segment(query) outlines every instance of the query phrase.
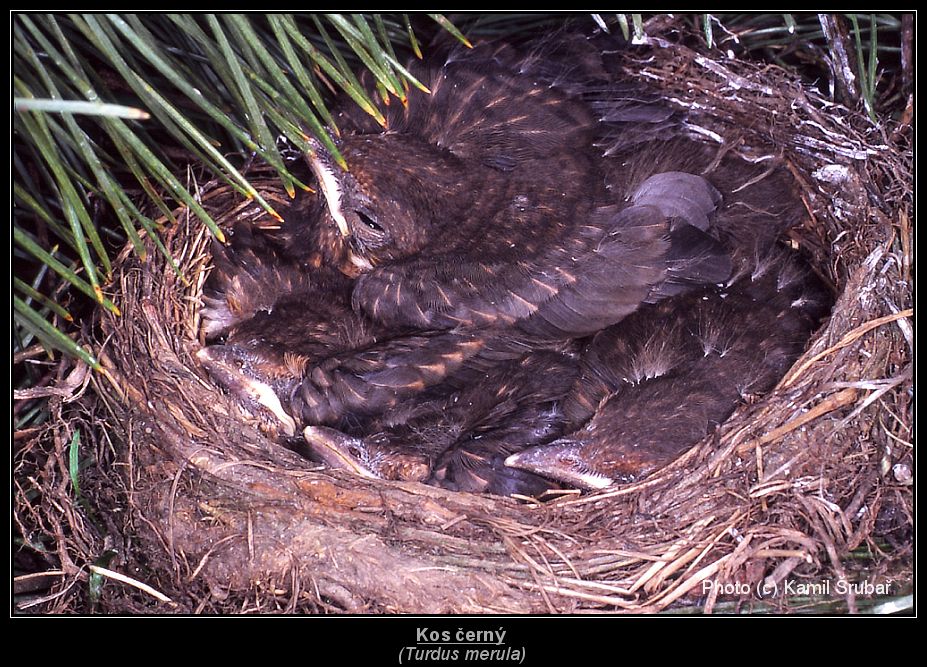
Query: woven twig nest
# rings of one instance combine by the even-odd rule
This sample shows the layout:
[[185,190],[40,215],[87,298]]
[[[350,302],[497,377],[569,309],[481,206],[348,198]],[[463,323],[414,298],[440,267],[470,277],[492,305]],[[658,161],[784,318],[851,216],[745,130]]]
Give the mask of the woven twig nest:
[[[712,60],[683,47],[663,45],[639,60],[633,53],[621,55],[628,77],[642,79],[688,113],[692,130],[743,154],[775,155],[792,171],[803,191],[809,222],[790,232],[790,242],[807,255],[838,294],[833,314],[773,393],[739,409],[718,431],[660,472],[638,483],[535,505],[499,497],[457,493],[415,483],[376,481],[320,467],[268,439],[248,422],[196,362],[202,287],[210,264],[208,232],[184,210],[163,240],[179,264],[179,274],[154,251],[142,262],[128,248],[121,257],[113,297],[122,307],[122,316],[103,315],[93,335],[106,369],[79,402],[83,413],[59,403],[55,447],[45,468],[35,472],[59,506],[45,521],[59,536],[61,561],[76,572],[109,547],[117,554],[112,565],[170,598],[166,603],[127,585],[111,610],[261,610],[377,612],[568,612],[580,610],[656,611],[687,600],[710,610],[731,594],[712,584],[776,584],[794,575],[845,576],[843,558],[875,532],[898,536],[894,547],[902,555],[910,518],[912,395],[911,268],[911,155],[908,135],[875,128],[860,116],[824,101],[778,68]],[[85,475],[83,493],[93,501],[98,528],[86,523],[61,488],[71,431],[80,424],[96,441],[95,468]],[[202,204],[229,222],[260,215],[260,209],[215,183],[200,187]],[[268,196],[283,196],[270,177],[264,182]]]

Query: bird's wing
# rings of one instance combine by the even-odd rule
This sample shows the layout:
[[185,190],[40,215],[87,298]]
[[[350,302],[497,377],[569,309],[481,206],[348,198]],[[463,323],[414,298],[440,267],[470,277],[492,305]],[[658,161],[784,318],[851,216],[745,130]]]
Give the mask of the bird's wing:
[[[556,228],[557,233],[534,255],[518,257],[518,238],[513,239],[514,250],[502,261],[494,258],[486,240],[474,237],[471,250],[457,254],[439,254],[386,265],[360,278],[352,295],[355,307],[387,325],[450,329],[462,326],[516,325],[525,333],[546,338],[560,338],[587,335],[616,322],[636,310],[640,304],[684,291],[690,286],[723,281],[730,275],[730,260],[724,247],[709,234],[710,218],[718,204],[720,196],[704,178],[683,172],[658,173],[643,183],[628,206],[604,205],[585,213],[582,221],[538,220],[534,224],[543,229]],[[533,229],[510,230],[509,235],[531,236]]]
[[419,395],[475,362],[475,358],[486,349],[488,340],[485,334],[473,330],[457,332],[451,331],[432,332],[399,336],[360,349],[333,356],[321,364],[311,365],[285,389],[285,403],[301,423],[342,426],[347,418],[359,419],[382,414],[398,406],[409,396]]
[[511,455],[505,464],[591,490],[640,477],[668,462],[699,441],[716,424],[722,423],[747,395],[768,392],[800,354],[811,331],[831,301],[824,288],[796,255],[776,252],[763,264],[764,272],[744,278],[724,292],[718,289],[675,297],[657,307],[649,306],[626,320],[599,333],[584,354],[574,392],[563,404],[567,419],[575,419],[594,406],[590,420],[565,438]]
[[[404,104],[380,104],[389,131],[398,134],[410,134],[463,159],[481,163],[501,171],[509,171],[523,161],[541,158],[590,143],[597,122],[589,106],[572,91],[556,85],[545,76],[533,76],[525,70],[530,68],[522,53],[510,45],[497,41],[478,43],[474,49],[453,48],[444,58],[433,58],[427,63],[412,61],[408,67],[431,92],[425,95],[413,90]],[[362,134],[382,131],[367,117],[346,105],[340,119],[346,128]],[[372,89],[370,77],[364,77],[365,82]]]
[[380,268],[358,279],[353,296],[355,307],[384,323],[422,328],[484,327],[517,323],[531,333],[546,333],[558,338],[571,337],[595,330],[620,319],[633,310],[665,276],[665,257],[671,244],[666,240],[667,222],[657,208],[632,206],[619,211],[616,207],[603,207],[588,224],[576,226],[575,233],[557,240],[539,256],[503,262],[483,257],[479,251],[410,260]]

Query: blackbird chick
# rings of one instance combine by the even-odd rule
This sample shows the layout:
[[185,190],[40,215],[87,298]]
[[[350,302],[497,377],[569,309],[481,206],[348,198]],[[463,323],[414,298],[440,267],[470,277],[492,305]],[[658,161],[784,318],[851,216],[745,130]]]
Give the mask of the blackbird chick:
[[343,134],[336,141],[350,168],[343,172],[320,145],[309,158],[325,200],[313,245],[337,249],[342,269],[360,277],[354,290],[354,306],[383,323],[429,329],[497,325],[515,327],[528,334],[559,338],[591,334],[631,313],[639,304],[679,292],[680,286],[718,283],[730,278],[733,256],[756,237],[767,247],[785,227],[795,222],[797,199],[786,176],[766,166],[753,166],[684,137],[686,122],[645,90],[627,84],[605,69],[603,46],[574,34],[558,34],[524,50],[490,42],[469,50],[459,47],[428,64],[409,65],[433,93],[410,96],[408,105],[389,105],[386,132],[352,111],[342,112]]
[[[336,141],[351,170],[343,171],[320,145],[307,157],[321,194],[296,198],[276,239],[275,251],[286,267],[269,281],[291,295],[295,329],[280,324],[279,313],[288,313],[279,299],[226,297],[245,290],[217,290],[209,321],[212,335],[227,334],[227,350],[207,348],[200,354],[215,376],[228,387],[246,376],[244,394],[272,412],[288,431],[310,425],[309,440],[329,438],[323,425],[342,430],[360,458],[376,459],[377,444],[368,436],[404,426],[398,416],[410,405],[441,405],[469,373],[522,360],[527,350],[556,351],[562,344],[607,330],[620,339],[622,319],[661,301],[689,313],[695,306],[683,295],[748,273],[784,228],[796,221],[800,203],[785,172],[752,165],[685,137],[686,120],[648,93],[621,81],[609,68],[601,47],[580,36],[561,34],[523,50],[496,43],[456,49],[429,64],[409,66],[433,93],[409,96],[408,104],[388,106],[386,131],[346,109],[338,118],[343,131]],[[433,482],[460,488],[515,488],[518,484],[479,482],[498,473],[518,477],[499,462],[514,450],[490,438],[472,438],[472,446],[458,441],[428,453]],[[333,271],[342,274],[331,318],[361,332],[355,340],[329,340],[320,314],[298,305],[323,303]],[[479,410],[449,418],[451,423],[477,424]],[[464,482],[473,453],[481,468],[474,482]],[[251,285],[252,268],[243,265],[239,285]],[[302,354],[298,348],[322,340],[321,347]],[[278,345],[265,332],[284,332]],[[286,336],[304,341],[287,350]],[[672,317],[668,314],[651,326],[664,326]],[[502,433],[503,421],[495,420],[494,432]],[[401,442],[398,432],[382,442]],[[294,278],[290,266],[306,273]]]
[[350,301],[350,278],[325,266],[302,265],[273,245],[264,234],[252,234],[249,226],[236,227],[231,247],[214,247],[214,268],[204,289],[203,332],[210,344],[198,352],[199,359],[211,376],[263,419],[267,432],[279,427],[285,435],[293,435],[298,424],[326,425],[351,430],[368,423],[373,417],[404,409],[405,396],[413,396],[450,378],[475,377],[492,369],[494,363],[518,359],[533,349],[519,341],[471,329],[436,331],[390,328],[352,309]]
[[423,482],[458,491],[485,492],[501,495],[518,494],[536,496],[558,486],[549,480],[504,465],[505,457],[531,445],[550,441],[562,433],[563,419],[560,403],[572,386],[578,370],[574,356],[568,352],[528,352],[521,358],[493,365],[482,371],[455,378],[427,391],[375,421],[367,436],[353,436],[328,427],[307,426],[303,433],[312,452],[332,467],[349,469],[362,476],[398,480]]
[[[429,332],[436,358],[414,339],[385,342],[375,353],[388,377],[383,392],[362,376],[373,372],[368,351],[360,372],[353,358],[323,374],[321,384],[307,372],[297,393],[308,397],[301,408],[307,424],[327,424],[353,410],[375,412],[382,395],[387,410],[404,397],[438,383],[460,366],[442,361],[459,341],[463,365],[480,354],[482,332],[520,337],[543,345],[589,335],[621,320],[645,303],[729,278],[739,247],[726,225],[746,219],[744,211],[756,210],[755,224],[773,229],[755,236],[770,239],[792,220],[790,216],[764,214],[768,202],[754,201],[749,187],[735,197],[730,192],[758,174],[738,163],[740,179],[714,184],[699,172],[720,161],[712,151],[683,137],[667,143],[638,128],[682,131],[681,121],[644,93],[608,78],[598,48],[580,40],[567,62],[551,62],[542,47],[526,53],[498,43],[453,51],[435,64],[411,66],[433,94],[410,96],[408,105],[393,105],[385,110],[390,124],[386,132],[342,114],[343,132],[336,141],[351,170],[343,172],[320,145],[308,158],[323,196],[301,203],[302,214],[287,220],[285,235],[323,256],[347,275],[357,278],[350,299],[354,310],[392,331]],[[624,153],[613,145],[616,131],[629,136]],[[422,374],[415,368],[443,368],[443,372]],[[672,167],[672,154],[687,171]],[[643,133],[656,148],[640,141]]]
[[289,398],[295,381],[314,368],[317,378],[327,367],[338,366],[337,354],[350,350],[352,355],[361,347],[375,345],[384,332],[366,318],[357,316],[347,305],[337,303],[331,292],[315,288],[284,295],[267,310],[261,310],[228,331],[225,341],[201,348],[197,353],[198,359],[213,378],[246,405],[251,413],[263,418],[264,430],[272,434],[280,430],[289,437],[296,433],[295,417],[301,416],[293,411]]
[[214,267],[204,286],[204,306],[201,311],[203,335],[210,344],[198,351],[197,356],[209,374],[241,401],[251,413],[260,418],[265,431],[293,436],[297,427],[288,404],[284,406],[289,386],[312,366],[324,365],[333,355],[373,345],[389,335],[383,327],[352,310],[350,302],[351,281],[340,272],[325,266],[305,265],[279,251],[265,234],[254,234],[249,224],[239,224],[233,229],[231,245],[227,247],[215,242],[212,254]]
[[344,173],[320,146],[309,159],[327,203],[316,245],[342,248],[341,269],[361,274],[353,294],[355,308],[388,325],[432,329],[465,326],[517,326],[526,333],[564,339],[587,334],[621,319],[667,281],[719,282],[729,277],[731,265],[725,248],[716,241],[710,220],[722,197],[703,176],[673,169],[651,174],[617,197],[607,189],[614,169],[639,173],[652,161],[645,150],[638,153],[639,169],[603,156],[597,142],[615,127],[602,122],[576,85],[564,86],[526,72],[523,57],[508,47],[486,44],[466,53],[452,53],[441,66],[420,71],[433,94],[413,97],[384,133],[345,133],[336,141],[351,170]]
[[831,304],[829,293],[796,256],[779,251],[759,263],[752,274],[727,287],[685,294],[642,309],[626,320],[597,334],[583,354],[579,379],[564,404],[565,418],[573,425],[583,425],[565,438],[513,454],[505,464],[582,488],[595,489],[635,480],[663,466],[703,438],[713,426],[722,423],[746,397],[770,391],[804,349],[807,339]]

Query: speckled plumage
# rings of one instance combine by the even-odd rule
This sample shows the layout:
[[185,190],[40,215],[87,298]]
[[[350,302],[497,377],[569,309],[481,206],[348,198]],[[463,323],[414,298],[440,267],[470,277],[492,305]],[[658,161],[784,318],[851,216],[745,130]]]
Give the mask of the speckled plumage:
[[583,351],[580,374],[563,407],[571,434],[550,443],[527,449],[508,458],[506,464],[582,488],[599,488],[636,479],[667,463],[706,436],[710,430],[724,421],[749,396],[769,392],[801,353],[810,334],[830,306],[830,295],[799,258],[778,250],[762,266],[762,271],[739,279],[731,285],[681,295],[644,308],[622,322],[597,334]]
[[[550,485],[512,465],[575,484],[544,461],[544,444],[577,428],[594,434],[578,443],[592,460],[610,447],[590,448],[596,432],[614,431],[615,414],[648,416],[657,422],[649,439],[641,435],[646,425],[627,418],[621,428],[646,451],[677,450],[740,400],[725,387],[739,367],[695,362],[691,343],[679,352],[688,362],[657,354],[648,360],[635,344],[674,345],[696,318],[723,318],[732,305],[706,287],[731,282],[739,290],[780,233],[799,218],[801,206],[784,171],[745,163],[685,136],[683,120],[652,94],[618,80],[598,43],[564,32],[519,50],[504,43],[455,48],[443,57],[410,68],[433,92],[384,109],[389,124],[385,130],[347,105],[337,118],[343,132],[335,140],[351,170],[343,173],[321,147],[307,159],[319,186],[318,195],[302,195],[285,211],[282,228],[259,239],[242,233],[240,247],[219,253],[205,299],[204,330],[212,343],[199,355],[214,378],[278,415],[288,434],[304,429],[311,447],[333,466],[350,458],[370,475],[421,479],[457,490],[533,493]],[[670,373],[650,377],[662,363],[678,371],[687,363],[694,375],[683,382],[705,396],[723,384],[711,409],[678,407],[683,383],[669,385]],[[772,327],[772,347],[780,344],[778,322],[756,314],[757,337]],[[634,391],[619,391],[612,373],[639,375]],[[540,463],[531,468],[517,454],[527,448]],[[743,358],[741,372],[752,373],[754,360]],[[581,363],[573,352],[585,345]]]

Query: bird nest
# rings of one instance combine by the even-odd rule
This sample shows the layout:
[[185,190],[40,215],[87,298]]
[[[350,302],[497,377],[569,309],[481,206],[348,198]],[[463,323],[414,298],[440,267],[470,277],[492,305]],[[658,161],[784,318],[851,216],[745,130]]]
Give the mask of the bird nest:
[[[540,503],[449,491],[421,484],[368,479],[319,466],[265,437],[206,375],[197,361],[202,288],[210,266],[209,233],[184,209],[162,238],[179,266],[177,271],[151,246],[144,260],[128,249],[121,254],[112,296],[122,315],[101,314],[86,340],[100,353],[105,372],[94,374],[62,362],[48,437],[19,454],[15,517],[24,535],[52,534],[62,574],[45,610],[85,610],[92,588],[72,585],[94,573],[123,572],[125,582],[110,581],[99,603],[106,611],[495,612],[660,611],[673,605],[696,604],[709,611],[724,603],[756,606],[759,583],[773,588],[799,576],[808,581],[847,579],[849,552],[867,546],[876,563],[868,581],[883,584],[889,564],[910,562],[912,521],[912,175],[910,126],[876,128],[863,117],[821,99],[780,68],[714,60],[681,46],[659,45],[645,54],[620,54],[627,76],[643,80],[688,114],[691,129],[729,150],[777,155],[799,182],[809,216],[787,241],[806,254],[837,295],[832,315],[773,393],[742,407],[719,429],[672,464],[640,482]],[[201,204],[229,224],[260,214],[258,208],[218,182],[198,185]],[[77,430],[90,461],[81,472],[79,493],[68,486],[69,443]],[[255,175],[268,197],[284,197],[275,181]],[[786,605],[786,595],[774,595],[761,604]]]

